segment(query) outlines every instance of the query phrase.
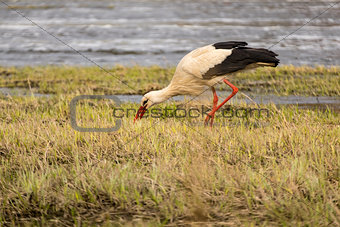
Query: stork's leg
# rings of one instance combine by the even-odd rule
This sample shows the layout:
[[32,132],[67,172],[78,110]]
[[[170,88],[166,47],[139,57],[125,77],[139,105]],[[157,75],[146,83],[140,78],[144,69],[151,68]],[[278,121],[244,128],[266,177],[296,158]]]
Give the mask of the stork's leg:
[[[213,107],[212,111],[217,107],[218,99],[218,97],[216,91],[214,87],[211,87],[213,94],[214,98],[213,96]],[[205,120],[205,124],[207,124],[208,123],[210,118],[211,118],[211,126],[214,119],[214,114],[210,115],[210,113],[209,113],[206,118]]]
[[211,117],[211,121],[210,125],[212,126],[213,121],[215,112],[219,109],[229,100],[238,92],[238,88],[236,87],[227,80],[225,78],[223,81],[229,86],[233,89],[233,91],[221,104],[214,108],[213,109],[208,115],[205,121],[205,123],[206,125]]

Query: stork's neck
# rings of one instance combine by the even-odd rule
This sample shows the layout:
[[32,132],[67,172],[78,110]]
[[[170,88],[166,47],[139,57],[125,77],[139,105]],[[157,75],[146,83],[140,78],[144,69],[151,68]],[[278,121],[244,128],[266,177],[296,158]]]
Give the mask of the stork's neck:
[[170,85],[160,90],[158,90],[150,92],[150,95],[152,95],[152,99],[155,103],[155,104],[163,102],[174,96],[178,95],[176,91],[173,86],[172,87],[170,83]]
[[172,97],[178,95],[177,92],[176,88],[175,90],[174,87],[171,85],[173,84],[169,84],[168,86],[160,90],[159,89],[159,94],[165,98],[167,100]]

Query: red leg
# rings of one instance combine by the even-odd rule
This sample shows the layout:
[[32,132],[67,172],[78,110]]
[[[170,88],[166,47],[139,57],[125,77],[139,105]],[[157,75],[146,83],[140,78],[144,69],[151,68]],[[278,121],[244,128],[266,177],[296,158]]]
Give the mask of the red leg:
[[[216,91],[214,87],[211,87],[213,94],[214,98],[213,99],[213,109],[212,109],[213,111],[216,107],[218,102],[218,97]],[[211,113],[209,113],[206,118],[205,120],[205,124],[207,124],[208,123],[210,118],[211,118],[211,122],[213,122],[214,118],[214,114],[211,115]],[[211,124],[212,126],[212,123]]]
[[[223,81],[234,90],[233,91],[220,105],[219,105],[215,108],[213,108],[213,109],[208,115],[205,121],[205,124],[207,124],[209,120],[209,118],[211,118],[211,122],[210,125],[212,126],[213,121],[213,117],[216,111],[220,108],[229,100],[238,92],[238,88],[236,87],[227,80],[225,78]],[[208,117],[208,121],[207,119]]]
[[213,109],[215,109],[217,105],[218,101],[218,97],[216,91],[214,87],[212,87],[213,97],[214,95],[213,102]]

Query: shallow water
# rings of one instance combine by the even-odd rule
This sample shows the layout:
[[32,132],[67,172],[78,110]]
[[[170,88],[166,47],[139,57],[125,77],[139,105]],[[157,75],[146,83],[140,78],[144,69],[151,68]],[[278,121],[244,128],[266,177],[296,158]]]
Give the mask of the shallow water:
[[[328,108],[336,111],[340,111],[340,97],[320,96],[313,97],[299,96],[278,96],[274,95],[252,94],[247,94],[248,98],[241,94],[243,93],[239,93],[228,102],[230,104],[235,104],[244,103],[249,104],[253,103],[262,104],[268,104],[272,103],[278,105],[296,105],[300,108],[305,109],[326,109]],[[11,96],[23,96],[46,97],[51,97],[51,94],[42,94],[33,92],[27,89],[21,88],[0,88],[0,95]],[[179,101],[183,103],[192,103],[211,104],[212,100],[212,95],[207,92],[198,97],[184,96],[178,96],[174,97],[169,101]],[[122,102],[140,103],[142,95],[114,95]],[[228,92],[222,91],[216,91],[221,101],[230,94]]]
[[[321,109],[323,110],[328,108],[336,111],[340,111],[340,97],[320,96],[313,97],[299,96],[292,96],[294,95],[286,96],[269,95],[257,94],[247,94],[248,97],[246,97],[240,93],[228,102],[230,104],[238,104],[243,103],[250,104],[254,103],[259,104],[268,104],[272,103],[279,106],[284,105],[296,105],[302,109]],[[194,98],[189,96],[178,96],[171,99],[171,100],[176,101],[182,101],[183,103],[187,103],[194,102],[194,100],[198,100],[198,102],[205,104],[212,104],[212,96],[213,95],[209,96],[205,93],[203,97]],[[141,103],[140,102],[142,95],[117,95],[118,98],[123,102]],[[225,99],[230,93],[225,92],[221,92],[217,91],[220,101]]]
[[[106,0],[97,1],[91,0],[74,1],[21,0],[6,2],[52,34],[101,65],[111,65],[120,64],[129,65],[137,63],[143,65],[175,65],[185,53],[199,46],[220,41],[233,40],[244,40],[254,47],[263,47],[267,48],[275,44],[284,37],[327,9],[333,3],[322,1],[310,1],[300,2],[287,0],[277,1],[251,0],[247,1],[181,0],[166,1],[162,0],[145,0],[141,1],[123,0],[110,1]],[[50,64],[93,65],[92,63],[80,56],[68,47],[42,31],[29,21],[0,3],[0,65],[41,65]],[[339,65],[340,61],[340,3],[332,8],[289,37],[271,48],[280,55],[281,63],[298,65],[305,64],[312,65],[316,64]]]

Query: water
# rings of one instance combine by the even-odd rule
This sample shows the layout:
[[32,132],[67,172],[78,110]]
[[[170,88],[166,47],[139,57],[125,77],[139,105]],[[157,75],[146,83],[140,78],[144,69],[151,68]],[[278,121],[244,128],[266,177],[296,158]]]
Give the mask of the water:
[[[267,104],[272,103],[278,105],[296,105],[300,108],[305,109],[326,109],[328,108],[336,111],[340,111],[340,97],[320,96],[316,97],[296,96],[278,96],[274,95],[252,94],[247,94],[250,99],[242,95],[242,93],[239,93],[228,102],[230,104],[246,103],[249,104],[253,103],[262,104]],[[51,94],[42,94],[30,91],[29,89],[21,88],[8,88],[4,87],[0,89],[0,95],[11,96],[32,96],[40,98],[43,97],[51,97]],[[207,91],[199,97],[181,96],[177,96],[170,99],[170,101],[178,101],[184,103],[198,104],[196,103],[212,105],[212,94]],[[142,95],[114,95],[119,98],[121,102],[140,103]],[[229,95],[229,93],[225,91],[217,91],[220,101]]]
[[[324,110],[328,108],[336,111],[340,111],[340,97],[320,96],[313,97],[299,96],[292,96],[294,95],[286,96],[269,95],[257,94],[247,94],[250,99],[246,97],[239,93],[228,102],[229,104],[236,105],[240,103],[253,104],[251,103],[262,104],[268,104],[272,103],[279,106],[290,105],[296,105],[302,109],[320,109]],[[188,96],[176,96],[170,100],[176,101],[180,101],[183,103],[196,103],[196,99],[199,103],[211,105],[212,103],[212,94],[204,94],[200,97],[195,98]],[[117,95],[118,98],[123,102],[141,103],[140,102],[142,95]],[[220,102],[226,98],[230,93],[218,91],[217,92]]]
[[[107,0],[96,1],[92,0],[72,1],[61,0],[57,1],[28,0],[24,1],[6,1],[6,2],[51,33],[88,57],[100,65],[130,64],[151,65],[174,65],[189,51],[200,46],[220,41],[235,40],[244,40],[254,47],[269,47],[300,27],[310,19],[320,14],[330,6],[331,2],[317,1],[293,2],[289,0],[276,1],[252,0],[247,1],[179,0],[166,1],[162,0],[144,0],[140,1],[122,0],[111,1]],[[35,26],[29,21],[0,3],[0,65],[43,65],[47,64],[94,65],[92,63]],[[299,65],[303,64],[312,65],[316,64],[339,65],[340,61],[340,4],[338,4],[283,41],[271,48],[280,55],[281,63]]]

